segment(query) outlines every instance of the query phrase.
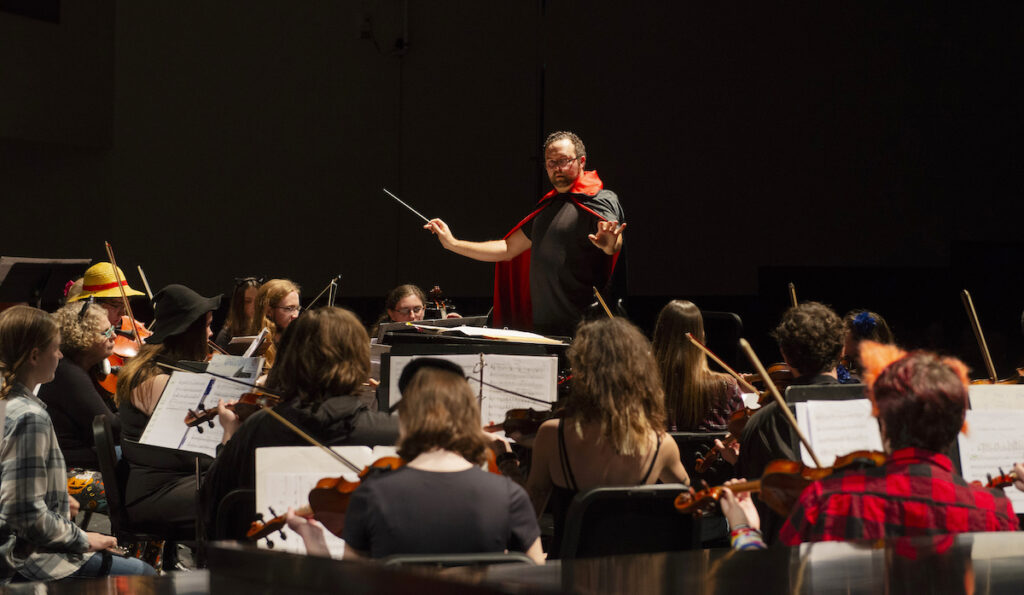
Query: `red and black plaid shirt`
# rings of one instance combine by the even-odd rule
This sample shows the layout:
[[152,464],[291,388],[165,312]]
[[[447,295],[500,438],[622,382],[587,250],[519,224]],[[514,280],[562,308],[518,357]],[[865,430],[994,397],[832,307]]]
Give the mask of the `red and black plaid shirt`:
[[832,541],[1006,530],[1017,530],[1018,522],[1009,499],[1000,491],[970,485],[953,471],[951,459],[941,454],[914,448],[906,448],[894,452],[885,466],[837,474],[809,485],[803,492],[780,533],[780,543],[794,545],[804,542]]

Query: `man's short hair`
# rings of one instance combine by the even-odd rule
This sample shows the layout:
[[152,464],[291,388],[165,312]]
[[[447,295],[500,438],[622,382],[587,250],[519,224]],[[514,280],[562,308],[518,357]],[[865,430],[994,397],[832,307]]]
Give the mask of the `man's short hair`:
[[834,311],[826,305],[816,302],[805,302],[787,310],[779,324],[772,333],[789,365],[796,369],[802,376],[816,375],[829,371],[837,365],[842,351],[844,339],[844,329],[842,321]]
[[565,139],[571,140],[576,153],[576,157],[586,157],[586,150],[583,142],[575,133],[567,131],[557,131],[548,135],[547,139],[545,141],[542,149],[546,153],[547,148],[554,142]]
[[966,370],[962,363],[951,358],[941,358],[931,353],[915,351],[892,363],[880,373],[871,386],[871,393],[877,409],[877,417],[885,423],[886,435],[893,449],[915,447],[937,452],[944,452],[956,437],[963,425],[968,396],[964,373],[958,373],[957,367]]

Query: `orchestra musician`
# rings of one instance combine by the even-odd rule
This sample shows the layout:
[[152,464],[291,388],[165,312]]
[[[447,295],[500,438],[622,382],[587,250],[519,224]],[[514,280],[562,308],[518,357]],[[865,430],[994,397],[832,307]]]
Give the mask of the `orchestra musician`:
[[[402,398],[399,404],[400,434],[397,453],[407,462],[402,468],[367,477],[351,496],[342,536],[346,543],[344,558],[379,558],[395,554],[430,554],[520,551],[539,564],[544,564],[538,522],[525,490],[508,478],[481,470],[490,439],[482,432],[478,403],[459,366],[443,359],[419,358],[406,367],[399,382]],[[303,521],[292,517],[289,524],[299,530],[313,553],[323,553],[323,535],[302,530]]]
[[[567,354],[574,373],[571,391],[566,403],[564,417],[547,421],[540,426],[532,446],[532,460],[526,487],[538,517],[544,511],[550,498],[555,527],[551,553],[557,556],[569,506],[576,494],[595,487],[643,485],[658,482],[689,484],[689,475],[682,465],[677,444],[667,433],[664,395],[657,366],[648,340],[633,324],[622,318],[604,319],[582,323]],[[515,455],[503,454],[498,456],[503,473],[510,469],[505,460]],[[503,443],[507,454],[511,452],[508,443]]]
[[[787,310],[772,334],[777,341],[784,361],[792,371],[793,377],[792,385],[809,385],[838,384],[836,369],[842,349],[844,337],[842,321],[832,309],[818,302],[804,302]],[[737,477],[760,478],[766,465],[776,459],[799,460],[799,453],[793,450],[793,429],[774,401],[761,407],[749,420],[741,433],[736,452],[715,441],[725,460],[735,463]],[[772,543],[783,519],[758,501],[765,537]]]
[[97,381],[100,365],[113,352],[115,327],[109,322],[106,309],[88,301],[68,304],[53,313],[53,317],[60,330],[63,359],[58,363],[53,381],[40,386],[38,396],[47,406],[66,463],[72,467],[95,470],[99,468],[91,424],[97,415],[104,415],[116,425],[116,417],[100,392]]
[[708,366],[706,354],[685,338],[687,332],[702,342],[706,341],[701,310],[691,302],[684,300],[674,300],[666,305],[659,314],[653,334],[652,345],[664,388],[668,426],[673,431],[713,432],[725,430],[731,415],[745,407],[737,381],[727,374],[712,372]]
[[[151,326],[153,333],[137,354],[124,365],[118,377],[116,394],[123,439],[139,441],[171,375],[158,362],[176,364],[181,361],[205,361],[209,354],[210,325],[213,311],[218,308],[222,296],[206,298],[184,285],[172,284],[160,290],[154,297],[154,320]],[[134,522],[187,528],[194,525],[196,518],[195,493],[197,487],[193,465],[183,466],[176,460],[157,466],[151,459],[144,462],[133,459],[126,449],[123,456],[129,463],[130,470],[125,492],[125,505],[129,516]],[[173,550],[164,560],[165,567],[174,563]]]
[[287,279],[271,279],[264,283],[258,290],[255,304],[255,312],[259,314],[255,317],[253,324],[245,334],[250,335],[256,335],[264,328],[270,329],[266,340],[268,347],[264,355],[267,367],[272,367],[276,357],[281,336],[286,328],[298,317],[301,310],[300,301],[300,289],[298,285]]
[[456,238],[446,223],[439,219],[430,220],[424,227],[436,235],[445,249],[476,260],[497,263],[494,320],[495,326],[532,329],[540,333],[570,336],[592,300],[593,287],[604,288],[609,284],[611,273],[623,243],[624,213],[617,196],[605,188],[596,171],[585,171],[587,156],[583,141],[572,132],[561,131],[550,134],[543,145],[546,170],[554,189],[541,200],[537,209],[500,240],[473,242]]
[[858,371],[862,368],[859,359],[859,343],[864,340],[869,340],[885,344],[895,344],[895,338],[889,326],[883,317],[877,313],[865,310],[852,310],[843,316],[844,334],[844,345],[840,363],[837,367],[837,378],[842,384],[859,383]]
[[[96,303],[106,309],[110,324],[120,327],[123,316],[127,314],[121,292],[121,287],[128,298],[146,295],[142,292],[134,289],[129,286],[122,270],[118,267],[116,276],[112,265],[108,262],[100,262],[87,269],[83,277],[82,291],[76,294],[69,293],[68,303],[76,302],[93,297]],[[121,278],[120,289],[117,282],[117,278]]]
[[426,296],[422,289],[413,284],[403,284],[392,289],[385,297],[385,312],[380,315],[370,332],[371,337],[377,336],[380,325],[386,322],[414,322],[423,320],[426,312]]
[[[361,322],[352,312],[338,307],[324,307],[309,311],[289,325],[282,336],[277,362],[271,370],[265,385],[267,390],[285,399],[273,410],[325,445],[392,445],[398,437],[398,421],[383,412],[372,411],[356,393],[370,375],[369,339]],[[241,424],[237,415],[221,402],[217,416],[225,432],[217,457],[203,478],[202,495],[208,527],[213,528],[217,506],[224,495],[236,488],[255,487],[255,452],[258,447],[308,445],[305,441],[265,411],[258,411]],[[223,523],[238,537],[243,537],[256,511],[239,509],[231,512],[231,519]]]
[[71,521],[80,506],[67,492],[66,465],[46,407],[33,393],[34,387],[51,381],[62,357],[60,332],[56,323],[43,311],[26,306],[14,306],[0,313],[0,371],[2,378],[0,397],[6,401],[6,417],[0,449],[0,585],[15,580],[55,580],[67,577],[93,577],[111,574],[155,574],[154,569],[137,559],[116,557],[106,550],[117,545],[115,537],[82,530]]
[[[234,336],[253,331],[256,309],[256,303],[257,295],[263,279],[254,277],[235,278],[234,289],[230,300],[229,309],[224,325],[216,335],[215,343],[225,350]],[[258,333],[258,329],[253,334]]]
[[860,355],[865,367],[865,379],[888,459],[884,465],[862,469],[840,470],[805,487],[780,533],[781,544],[796,545],[802,542],[874,539],[987,531],[1014,531],[1019,525],[1010,501],[1002,491],[970,484],[955,472],[952,462],[945,454],[964,427],[968,398],[967,367],[959,360],[922,351],[906,352],[894,346],[865,341],[861,345]]

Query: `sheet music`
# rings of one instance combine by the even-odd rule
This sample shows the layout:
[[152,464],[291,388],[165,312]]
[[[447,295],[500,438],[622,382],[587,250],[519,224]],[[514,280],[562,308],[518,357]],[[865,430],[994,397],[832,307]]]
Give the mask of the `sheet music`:
[[1024,385],[970,385],[968,389],[972,410],[1024,410]]
[[[185,425],[184,420],[189,410],[196,410],[201,402],[207,408],[215,407],[219,398],[227,402],[235,400],[252,389],[242,384],[216,378],[210,375],[175,371],[171,375],[140,440],[141,443],[205,454],[212,457],[216,457],[216,448],[223,436],[223,428],[215,423],[212,428],[205,424],[202,433]],[[208,370],[249,383],[253,382],[263,365],[262,358],[246,358],[216,354],[210,362]]]
[[[544,403],[554,403],[557,398],[557,356],[483,354],[483,382],[544,401],[540,403],[519,397],[487,385],[482,387],[481,424],[486,425],[492,421],[499,422],[504,419],[507,411],[513,408],[532,408],[536,410],[544,409]],[[405,366],[415,359],[422,357],[442,358],[457,364],[462,368],[474,393],[480,394],[480,354],[443,354],[424,356],[392,356],[389,383],[390,406],[399,399],[398,381]]]
[[505,329],[496,329],[484,327],[474,327],[465,325],[452,327],[444,327],[420,324],[410,323],[414,327],[440,332],[461,332],[467,336],[510,341],[531,342],[557,344],[564,344],[561,342],[535,333]]
[[[837,456],[842,456],[858,450],[882,451],[882,442],[876,419],[871,414],[871,405],[868,399],[834,401],[811,401],[796,404],[796,415],[798,423],[818,457],[822,465],[831,465]],[[802,443],[800,447],[803,463],[814,466],[813,460]]]
[[[265,447],[256,449],[256,510],[264,515],[264,521],[273,518],[271,507],[277,515],[284,515],[289,507],[297,509],[308,504],[308,494],[321,478],[342,476],[351,481],[358,480],[357,474],[351,471],[317,447],[311,446],[290,446],[286,447]],[[331,448],[362,469],[383,456],[398,456],[395,446],[378,446],[371,449],[365,446],[337,446]],[[283,527],[287,539],[282,540],[278,534],[271,536],[275,550],[304,554],[305,550],[300,536],[289,528]],[[343,541],[337,540],[342,545],[338,550],[332,548],[332,557],[339,557],[343,551]],[[260,540],[259,547],[268,548],[266,540]]]
[[[1013,463],[1024,460],[1024,410],[967,410],[968,435],[958,434],[962,476],[969,481],[977,480],[987,484],[988,479],[986,475],[998,476],[1000,467],[1009,474]],[[1012,502],[1015,512],[1024,514],[1024,493],[1013,487],[1007,487],[1005,492]]]
[[[486,354],[484,360],[484,382],[549,403],[554,403],[557,398],[557,356],[533,356],[494,354]],[[491,422],[502,422],[508,409],[521,408],[545,409],[544,404],[519,397],[486,385],[483,388],[483,399],[481,403],[481,424],[485,425]],[[478,383],[470,381],[470,387],[478,388]]]

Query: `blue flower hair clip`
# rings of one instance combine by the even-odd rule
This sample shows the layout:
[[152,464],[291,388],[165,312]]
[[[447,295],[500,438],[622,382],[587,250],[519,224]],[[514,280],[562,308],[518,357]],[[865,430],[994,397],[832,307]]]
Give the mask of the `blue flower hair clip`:
[[866,336],[873,332],[877,325],[877,319],[869,314],[869,313],[865,311],[858,314],[853,321],[853,325],[859,335]]

